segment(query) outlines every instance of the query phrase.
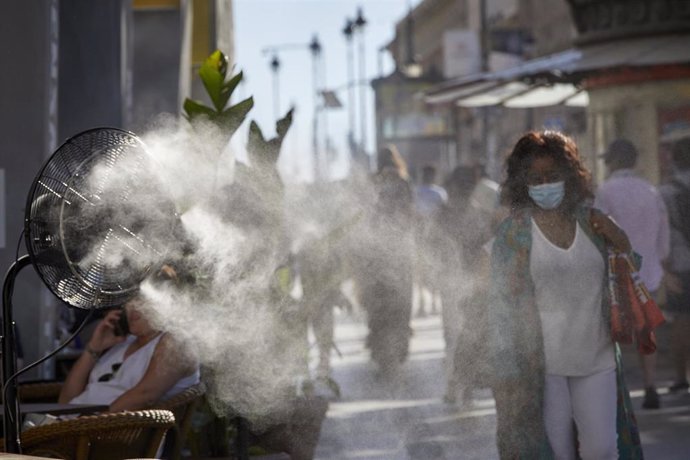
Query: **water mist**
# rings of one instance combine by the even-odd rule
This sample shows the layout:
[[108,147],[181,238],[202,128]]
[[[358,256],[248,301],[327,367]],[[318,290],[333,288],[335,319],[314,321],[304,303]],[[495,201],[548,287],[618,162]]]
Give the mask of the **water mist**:
[[[376,220],[375,188],[367,176],[358,175],[349,180],[328,184],[283,186],[274,170],[236,163],[223,135],[212,125],[179,125],[175,120],[161,119],[155,128],[141,136],[150,157],[150,169],[129,193],[137,197],[137,216],[146,216],[152,225],[145,233],[146,244],[158,248],[167,248],[167,254],[142,253],[137,265],[172,260],[190,277],[176,286],[143,283],[142,291],[148,300],[146,313],[153,324],[181,340],[187,352],[196,357],[205,370],[213,407],[222,416],[230,410],[249,419],[259,428],[284,419],[297,392],[296,382],[309,374],[302,355],[305,344],[295,343],[289,332],[290,320],[300,315],[300,304],[277,288],[276,270],[291,263],[290,251],[314,251],[324,261],[335,255],[341,260],[344,277],[365,280],[372,277],[395,279],[402,264],[412,263],[416,256],[412,238],[412,228]],[[462,271],[438,277],[439,289],[452,292],[455,298],[471,297],[475,278]],[[157,216],[169,212],[152,188],[160,190],[174,205],[179,225],[172,231],[156,227]],[[421,251],[436,255],[453,251],[447,239],[441,238]],[[115,188],[121,178],[133,174],[131,167],[111,171],[107,181]],[[455,327],[465,332],[479,333],[461,319]],[[111,253],[109,257],[114,265],[130,255]],[[94,181],[102,180],[95,169]],[[132,216],[116,216],[124,221]]]

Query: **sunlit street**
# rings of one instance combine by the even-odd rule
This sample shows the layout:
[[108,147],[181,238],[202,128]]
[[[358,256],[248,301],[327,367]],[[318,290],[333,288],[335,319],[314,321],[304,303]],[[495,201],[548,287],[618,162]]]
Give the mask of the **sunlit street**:
[[[372,460],[423,459],[466,459],[489,460],[498,458],[495,443],[495,406],[489,389],[474,390],[472,403],[465,407],[448,405],[442,401],[445,382],[443,367],[444,355],[440,316],[413,319],[414,336],[411,343],[412,353],[397,382],[386,382],[377,377],[376,367],[370,362],[364,343],[366,330],[358,319],[340,313],[336,333],[336,341],[343,358],[333,352],[334,377],[341,386],[342,397],[331,402],[316,453],[318,459],[368,459]],[[663,407],[655,411],[638,410],[644,392],[640,388],[639,373],[634,362],[628,368],[629,384],[636,407],[646,460],[684,460],[688,456],[687,429],[690,423],[690,394],[672,396],[662,388]],[[667,366],[659,370],[662,382],[673,375]]]

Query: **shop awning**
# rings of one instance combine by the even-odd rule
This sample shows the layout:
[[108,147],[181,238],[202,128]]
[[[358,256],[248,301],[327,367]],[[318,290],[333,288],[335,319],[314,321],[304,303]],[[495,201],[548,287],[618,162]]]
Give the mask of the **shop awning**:
[[[511,98],[505,101],[503,105],[510,108],[524,108],[549,106],[563,104],[573,106],[582,105],[586,106],[588,103],[588,96],[587,92],[570,83],[557,83],[552,85],[534,86],[524,93]],[[579,95],[583,96],[575,102],[572,102],[574,98]]]
[[480,81],[470,81],[465,85],[460,84],[448,90],[440,91],[438,95],[430,93],[426,93],[425,97],[425,101],[430,104],[442,104],[449,103],[498,87],[503,86],[502,82],[494,81]]
[[498,71],[481,73],[450,80],[436,86],[425,92],[425,101],[431,105],[453,103],[463,107],[476,107],[498,105],[515,108],[539,107],[562,104],[572,106],[588,106],[588,94],[579,86],[583,79],[606,70],[676,64],[690,64],[690,34],[676,34],[666,36],[648,37],[618,41],[571,49],[525,62],[517,66]]
[[517,81],[508,81],[483,92],[479,92],[473,95],[461,98],[457,101],[457,105],[465,107],[478,107],[490,105],[496,105],[500,104],[505,100],[509,100],[510,98],[524,93],[531,89],[530,85]]

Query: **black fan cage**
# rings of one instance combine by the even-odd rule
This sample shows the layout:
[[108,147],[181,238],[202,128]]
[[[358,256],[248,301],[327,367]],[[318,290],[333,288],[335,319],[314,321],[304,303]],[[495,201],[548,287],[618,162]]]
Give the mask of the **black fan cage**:
[[175,223],[176,216],[173,206],[155,174],[156,169],[142,142],[131,132],[113,128],[96,128],[76,135],[60,146],[40,170],[31,187],[26,208],[25,235],[27,248],[33,264],[42,280],[57,297],[71,306],[84,309],[105,308],[121,305],[137,292],[140,282],[146,277],[153,266],[163,260]]

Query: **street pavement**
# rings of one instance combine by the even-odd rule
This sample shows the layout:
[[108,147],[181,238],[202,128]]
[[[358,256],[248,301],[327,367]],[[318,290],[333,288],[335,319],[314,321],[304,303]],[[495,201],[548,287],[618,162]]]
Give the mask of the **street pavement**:
[[[443,366],[444,352],[440,316],[436,315],[413,319],[412,325],[414,332],[409,360],[394,381],[381,378],[370,361],[364,345],[366,329],[362,319],[340,313],[337,317],[336,344],[341,355],[333,354],[333,375],[341,389],[341,397],[331,402],[316,452],[316,459],[467,459],[490,460],[498,458],[495,443],[495,406],[489,389],[474,390],[471,403],[459,406],[444,403],[442,397],[445,387]],[[640,408],[644,392],[635,350],[623,349],[627,381],[632,395],[647,460],[690,460],[690,393],[671,395],[666,391],[673,378],[668,354],[667,331],[660,330],[660,353],[657,379],[663,407],[657,410],[644,410]]]

